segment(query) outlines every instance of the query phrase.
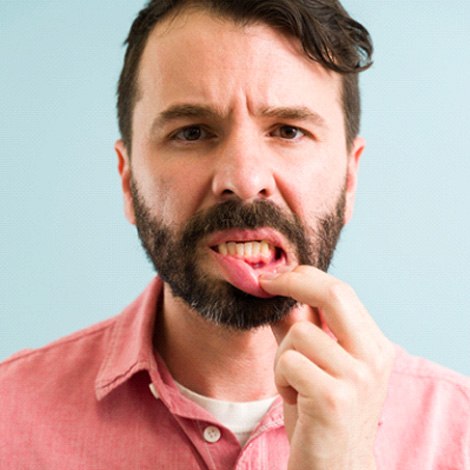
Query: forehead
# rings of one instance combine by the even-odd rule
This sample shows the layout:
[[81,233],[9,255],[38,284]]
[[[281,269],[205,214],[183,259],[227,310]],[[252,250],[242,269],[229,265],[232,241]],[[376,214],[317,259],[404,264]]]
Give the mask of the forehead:
[[338,75],[321,67],[306,56],[298,40],[283,34],[267,25],[258,23],[240,25],[229,19],[219,17],[202,10],[188,9],[160,22],[150,34],[140,62],[138,86],[141,100],[151,99],[153,107],[162,108],[189,99],[196,102],[213,103],[229,107],[238,99],[244,99],[248,107],[290,106],[306,106],[312,99],[317,107],[332,108],[341,114],[340,103],[340,79]]

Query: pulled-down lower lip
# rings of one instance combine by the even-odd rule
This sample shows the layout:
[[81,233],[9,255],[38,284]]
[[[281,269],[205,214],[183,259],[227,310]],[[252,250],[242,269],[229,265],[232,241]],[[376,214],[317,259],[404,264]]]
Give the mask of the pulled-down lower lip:
[[231,240],[226,241],[210,246],[215,261],[220,268],[222,275],[227,282],[246,293],[257,297],[266,298],[273,297],[262,289],[259,283],[259,276],[265,273],[270,273],[275,272],[282,266],[288,266],[288,257],[286,252],[281,246],[277,246],[266,240],[259,239],[239,241]]

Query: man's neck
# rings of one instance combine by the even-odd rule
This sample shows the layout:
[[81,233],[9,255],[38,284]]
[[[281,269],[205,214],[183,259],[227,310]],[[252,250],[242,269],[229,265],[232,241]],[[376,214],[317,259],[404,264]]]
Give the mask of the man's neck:
[[270,326],[245,332],[235,332],[213,324],[202,318],[179,299],[174,298],[169,288],[165,285],[163,295],[162,308],[157,316],[158,320],[156,328],[156,347],[175,380],[187,388],[207,397],[230,401],[252,401],[274,396],[277,392],[274,384],[273,367],[277,344]]

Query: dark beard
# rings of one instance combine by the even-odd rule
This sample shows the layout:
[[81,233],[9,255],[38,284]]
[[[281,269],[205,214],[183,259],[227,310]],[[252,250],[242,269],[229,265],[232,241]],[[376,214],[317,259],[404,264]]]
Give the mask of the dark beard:
[[345,194],[344,189],[333,212],[319,219],[314,229],[307,230],[295,214],[287,214],[272,202],[260,199],[248,204],[234,199],[229,200],[197,213],[189,219],[181,231],[177,232],[152,216],[139,193],[135,182],[131,180],[131,189],[138,233],[143,247],[149,259],[164,282],[168,284],[174,296],[181,298],[186,304],[207,320],[234,330],[246,330],[276,323],[291,311],[296,304],[295,300],[286,297],[260,298],[248,294],[236,288],[224,280],[214,278],[203,272],[197,259],[201,240],[213,232],[229,229],[254,229],[264,227],[271,227],[284,235],[295,248],[297,260],[302,264],[315,266],[323,271],[327,271],[340,235],[344,218]]

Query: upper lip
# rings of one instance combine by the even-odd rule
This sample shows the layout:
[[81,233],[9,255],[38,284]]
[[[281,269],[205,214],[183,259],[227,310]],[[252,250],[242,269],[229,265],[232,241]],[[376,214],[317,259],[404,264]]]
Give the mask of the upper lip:
[[207,237],[207,245],[210,247],[216,246],[222,243],[231,242],[238,242],[240,243],[254,241],[265,241],[277,248],[280,248],[284,253],[287,258],[288,265],[293,261],[293,251],[291,246],[283,235],[273,229],[268,227],[256,229],[230,229],[216,232]]

